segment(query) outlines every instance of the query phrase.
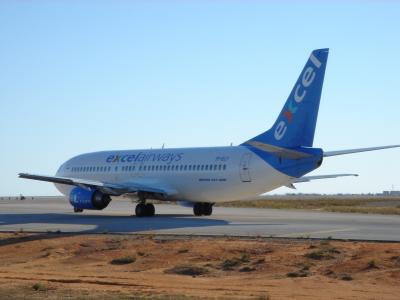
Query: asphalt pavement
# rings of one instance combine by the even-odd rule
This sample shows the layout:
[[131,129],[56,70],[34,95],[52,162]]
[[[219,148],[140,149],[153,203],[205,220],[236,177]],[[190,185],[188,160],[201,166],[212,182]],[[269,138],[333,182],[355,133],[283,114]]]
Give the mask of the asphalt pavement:
[[392,241],[400,241],[400,216],[344,213],[335,213],[312,211],[244,208],[232,208],[214,207],[213,215],[208,217],[194,217],[191,208],[164,204],[156,205],[156,217],[139,218],[134,216],[135,204],[125,200],[113,200],[109,206],[104,211],[86,211],[79,214],[73,213],[72,208],[66,199],[60,198],[40,198],[21,200],[2,198],[0,202],[0,231],[49,232],[58,231],[72,233],[124,233],[128,234],[141,233],[184,235],[205,235],[254,237],[323,238]]

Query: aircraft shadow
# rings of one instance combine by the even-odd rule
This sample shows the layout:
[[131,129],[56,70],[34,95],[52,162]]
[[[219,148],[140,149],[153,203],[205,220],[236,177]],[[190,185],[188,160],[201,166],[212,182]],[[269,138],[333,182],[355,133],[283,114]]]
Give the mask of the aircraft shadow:
[[[161,230],[175,229],[193,227],[198,227],[219,226],[228,225],[229,221],[210,219],[199,217],[195,217],[188,215],[159,215],[155,217],[146,217],[140,218],[133,216],[88,215],[83,214],[77,215],[57,213],[39,213],[37,214],[2,214],[0,219],[0,230],[14,231],[23,230],[27,232],[39,232],[49,230],[54,231],[58,229],[62,232],[89,233],[139,233],[144,231]],[[10,230],[1,227],[10,226]],[[46,226],[41,225],[46,223]]]

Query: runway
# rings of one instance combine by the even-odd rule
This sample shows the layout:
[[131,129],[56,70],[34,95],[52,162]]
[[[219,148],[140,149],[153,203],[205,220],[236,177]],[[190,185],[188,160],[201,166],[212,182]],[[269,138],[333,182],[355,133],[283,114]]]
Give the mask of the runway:
[[0,200],[0,231],[48,232],[60,231],[66,233],[144,233],[184,235],[231,236],[313,238],[323,238],[390,241],[400,241],[400,216],[334,213],[310,211],[242,208],[230,208],[214,207],[214,214],[209,217],[193,217],[191,208],[182,207],[175,205],[156,205],[156,216],[151,218],[138,218],[133,215],[135,205],[125,200],[114,200],[104,211],[86,211],[81,214],[74,214],[67,200],[58,198],[37,198],[33,200]]

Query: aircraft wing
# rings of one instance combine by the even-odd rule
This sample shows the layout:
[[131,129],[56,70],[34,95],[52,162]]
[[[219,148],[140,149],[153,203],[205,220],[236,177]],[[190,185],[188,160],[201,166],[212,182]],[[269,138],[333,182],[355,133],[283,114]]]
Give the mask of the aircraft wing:
[[388,146],[384,146],[365,148],[351,149],[345,150],[331,151],[325,152],[324,151],[323,156],[326,157],[349,154],[363,152],[372,151],[385,149],[394,148],[400,147],[400,145],[392,145]]
[[357,178],[358,174],[332,174],[330,175],[326,175],[308,176],[304,176],[296,179],[292,182],[295,183],[309,182],[313,180],[324,179],[335,178],[339,177],[356,176]]
[[36,180],[68,185],[72,185],[77,186],[83,188],[95,188],[102,192],[106,194],[117,196],[128,193],[134,193],[143,192],[147,193],[160,195],[165,197],[173,193],[172,191],[168,191],[164,189],[150,186],[138,183],[131,182],[118,184],[104,182],[84,179],[66,177],[50,176],[31,174],[24,173],[20,173],[18,177],[22,178]]

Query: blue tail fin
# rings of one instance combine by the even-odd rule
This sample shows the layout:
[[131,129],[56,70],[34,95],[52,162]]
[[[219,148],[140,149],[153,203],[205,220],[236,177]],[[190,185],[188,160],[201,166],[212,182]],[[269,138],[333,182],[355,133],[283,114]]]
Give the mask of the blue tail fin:
[[319,49],[313,51],[306,64],[286,102],[278,118],[272,128],[247,142],[259,142],[281,147],[298,147],[303,146],[308,147],[312,147],[317,119],[321,94],[328,55],[329,49]]

